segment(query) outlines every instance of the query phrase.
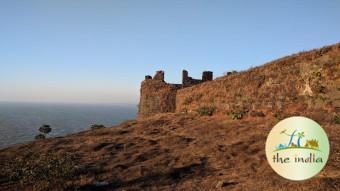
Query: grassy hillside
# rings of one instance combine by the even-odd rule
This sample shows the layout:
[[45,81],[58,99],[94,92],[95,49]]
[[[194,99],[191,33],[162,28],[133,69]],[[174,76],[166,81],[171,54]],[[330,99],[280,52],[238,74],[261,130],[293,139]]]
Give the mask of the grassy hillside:
[[[231,115],[231,117],[247,117],[257,115],[283,116],[288,114],[303,115],[307,113],[314,113],[316,118],[332,118],[335,113],[340,113],[340,43],[322,48],[297,54],[279,59],[261,66],[242,72],[229,74],[212,81],[188,88],[178,90],[176,100],[176,111],[184,113]],[[206,110],[210,110],[210,112],[203,112]]]

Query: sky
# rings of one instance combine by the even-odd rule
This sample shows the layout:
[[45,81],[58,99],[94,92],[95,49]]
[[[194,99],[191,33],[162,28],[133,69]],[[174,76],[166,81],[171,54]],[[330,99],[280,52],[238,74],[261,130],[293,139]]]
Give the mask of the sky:
[[154,75],[156,70],[165,70],[165,81],[172,83],[181,83],[181,70],[186,69],[193,78],[200,78],[203,70],[213,71],[216,78],[225,72],[233,70],[245,70],[294,53],[340,42],[340,0],[271,0],[265,1],[223,0],[92,0],[0,0],[0,101],[59,102],[111,103],[124,104],[138,104],[140,84],[145,75]]

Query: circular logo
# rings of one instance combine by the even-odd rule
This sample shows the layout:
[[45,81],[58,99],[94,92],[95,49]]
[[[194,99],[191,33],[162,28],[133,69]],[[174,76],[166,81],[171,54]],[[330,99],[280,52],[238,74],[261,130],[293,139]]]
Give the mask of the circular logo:
[[283,120],[276,124],[267,137],[266,146],[266,156],[269,163],[275,172],[286,179],[295,180],[304,180],[313,177],[321,171],[327,162],[329,154],[329,142],[326,134],[319,124],[309,118],[297,116],[295,117],[290,117]]

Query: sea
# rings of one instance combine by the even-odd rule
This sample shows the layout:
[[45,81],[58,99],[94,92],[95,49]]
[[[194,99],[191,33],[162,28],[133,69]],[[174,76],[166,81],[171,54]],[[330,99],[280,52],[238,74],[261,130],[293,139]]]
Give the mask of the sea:
[[130,105],[100,104],[87,104],[53,103],[28,103],[0,102],[0,149],[2,149],[14,145],[34,140],[35,136],[39,134],[39,127],[47,123],[53,130],[47,135],[50,137],[62,136],[90,129],[91,124],[101,124],[107,127],[111,127],[122,122],[122,121],[136,118],[137,110],[137,106],[132,104]]

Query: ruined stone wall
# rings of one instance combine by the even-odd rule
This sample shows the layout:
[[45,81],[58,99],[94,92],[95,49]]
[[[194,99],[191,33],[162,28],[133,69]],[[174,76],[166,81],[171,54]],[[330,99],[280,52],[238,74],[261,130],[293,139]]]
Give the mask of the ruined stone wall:
[[164,81],[164,71],[157,71],[156,75],[152,79],[151,76],[146,76],[145,80],[142,82],[140,92],[139,114],[138,114],[140,118],[151,116],[155,114],[160,113],[175,112],[176,98],[176,94],[177,90],[181,88],[181,84],[169,84]]
[[319,113],[318,117],[312,117],[315,119],[325,117],[331,117],[335,113],[340,113],[340,44],[332,46],[283,58],[262,66],[251,69],[247,71],[233,74],[219,78],[215,80],[190,87],[178,90],[176,100],[176,112],[189,112],[196,113],[198,109],[204,106],[208,106],[214,108],[214,114],[228,115],[228,113],[242,113],[242,115],[276,115],[279,117],[289,114],[303,115],[307,110],[313,110],[313,113]]
[[210,81],[213,80],[213,73],[209,71],[204,71],[202,74],[202,79],[195,79],[189,76],[188,71],[184,70],[182,72],[182,87],[184,88],[193,86],[201,83],[206,81]]
[[213,72],[209,71],[204,71],[202,74],[202,82],[209,81],[213,80]]
[[332,117],[332,115],[340,115],[340,44],[335,45],[297,54],[279,59],[264,65],[239,73],[232,73],[212,81],[213,76],[212,72],[205,71],[202,75],[202,80],[194,79],[188,75],[188,72],[184,70],[183,75],[182,84],[169,84],[164,81],[164,71],[158,71],[154,77],[146,76],[142,83],[139,110],[139,117],[145,117],[159,113],[174,112],[197,113],[200,108],[208,106],[213,109],[213,114],[229,115],[232,114],[240,114],[246,116],[262,116],[271,115],[281,118],[287,115],[303,115],[307,112],[312,113],[319,116],[309,116],[314,119]]
[[164,71],[157,71],[154,77],[147,75],[141,85],[140,94],[140,99],[138,116],[141,118],[151,116],[155,114],[161,113],[174,112],[176,111],[176,98],[177,90],[185,87],[189,87],[207,81],[212,80],[212,72],[203,72],[202,76],[202,80],[194,79],[188,76],[188,72],[184,70],[183,73],[182,84],[169,84],[164,81]]

